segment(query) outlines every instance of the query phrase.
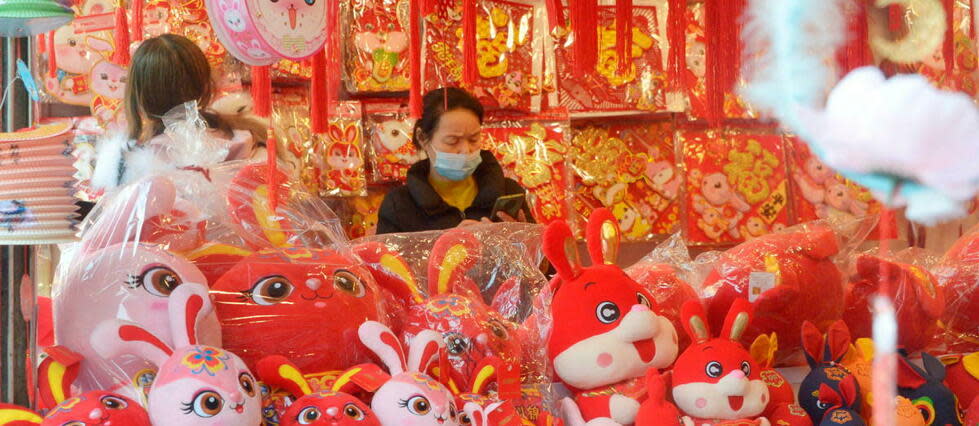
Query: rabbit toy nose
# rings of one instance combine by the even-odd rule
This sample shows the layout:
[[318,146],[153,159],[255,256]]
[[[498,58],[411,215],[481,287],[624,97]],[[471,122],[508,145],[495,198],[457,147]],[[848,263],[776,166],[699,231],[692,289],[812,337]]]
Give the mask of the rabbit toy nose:
[[90,412],[88,418],[94,420],[99,419],[103,416],[103,412],[101,408],[95,408]]
[[316,278],[310,278],[305,283],[308,288],[314,291],[318,290],[321,286],[322,285],[322,281],[320,279]]
[[242,393],[238,391],[232,391],[229,396],[232,402],[241,405],[245,404],[244,403],[244,399]]
[[630,311],[633,312],[640,312],[649,311],[650,309],[646,306],[642,304],[636,304],[631,307]]
[[733,377],[734,378],[738,379],[742,379],[746,377],[743,371],[739,369],[736,369],[731,372],[728,375]]
[[338,411],[337,407],[331,407],[326,410],[326,414],[331,417],[336,417],[338,413]]

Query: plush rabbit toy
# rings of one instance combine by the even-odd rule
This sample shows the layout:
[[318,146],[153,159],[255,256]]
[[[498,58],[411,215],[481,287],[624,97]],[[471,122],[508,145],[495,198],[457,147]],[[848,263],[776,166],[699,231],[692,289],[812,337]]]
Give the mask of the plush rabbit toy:
[[[572,389],[580,413],[569,414],[592,424],[632,424],[645,393],[643,379],[649,368],[667,368],[677,357],[677,333],[669,320],[657,314],[657,306],[651,294],[628,276],[614,263],[621,235],[616,220],[607,209],[598,209],[591,215],[587,231],[588,248],[594,265],[583,268],[578,256],[576,240],[566,222],[558,221],[550,224],[544,233],[544,253],[559,273],[551,283],[553,298],[550,309],[553,325],[547,343],[547,352],[557,378]],[[575,410],[571,405],[565,404],[565,409]]]
[[864,426],[866,423],[859,413],[860,401],[857,382],[854,376],[850,375],[840,382],[836,389],[824,383],[820,384],[819,395],[819,404],[826,407],[826,412],[818,426],[832,426],[836,425],[853,426]]
[[434,331],[422,331],[412,339],[407,356],[402,345],[394,333],[380,322],[368,321],[361,325],[358,333],[364,345],[371,349],[387,367],[392,377],[377,389],[371,401],[371,407],[383,426],[403,425],[424,426],[459,426],[457,405],[452,395],[445,386],[423,372],[428,370],[431,364],[438,359],[442,340]]
[[72,383],[78,375],[80,364],[80,356],[62,347],[53,346],[45,349],[46,356],[41,362],[38,369],[41,379],[38,384],[38,394],[41,405],[54,406],[44,417],[23,407],[0,403],[0,425],[9,426],[28,426],[32,425],[51,426],[108,426],[115,425],[138,426],[149,426],[150,422],[145,409],[137,402],[122,395],[103,391],[91,391],[76,397],[69,397]]
[[92,344],[105,358],[128,354],[145,359],[158,366],[158,371],[149,393],[148,410],[152,423],[158,425],[188,425],[258,426],[261,422],[261,392],[253,376],[240,358],[222,349],[198,344],[196,329],[203,318],[211,312],[212,306],[205,287],[194,284],[185,284],[176,288],[170,298],[169,320],[173,334],[173,346],[167,345],[158,337],[138,325],[117,320],[109,320],[99,325],[92,335]]
[[[154,235],[156,218],[170,214],[176,203],[176,191],[172,182],[165,178],[154,178],[123,189],[103,210],[104,214],[85,233],[74,260],[67,269],[63,283],[53,294],[55,342],[80,354],[83,359],[76,387],[82,392],[105,389],[119,392],[138,401],[146,396],[132,388],[131,383],[148,383],[153,367],[142,360],[102,356],[91,346],[89,337],[92,330],[105,320],[116,319],[129,321],[163,339],[162,343],[172,345],[170,324],[167,320],[168,298],[177,286],[190,283],[208,284],[199,269],[186,259],[167,251],[161,246],[144,242],[148,236]],[[198,331],[202,344],[221,346],[220,330],[216,317],[210,313],[201,318]]]
[[684,304],[682,311],[684,326],[694,343],[680,355],[673,370],[673,397],[678,407],[685,415],[684,424],[711,425],[736,420],[735,424],[769,425],[767,418],[758,416],[762,414],[770,400],[769,389],[760,376],[760,368],[747,351],[739,342],[741,335],[749,326],[752,308],[747,299],[736,299],[726,317],[720,337],[712,338],[707,324],[707,317],[699,301],[690,301]]
[[348,393],[340,391],[347,385],[351,383],[351,379],[363,371],[364,367],[358,366],[344,372],[333,385],[331,390],[314,392],[298,367],[282,356],[269,356],[259,361],[256,370],[262,382],[267,385],[286,390],[294,397],[298,398],[288,406],[278,425],[283,426],[311,425],[330,426],[382,426],[377,417],[365,403]]

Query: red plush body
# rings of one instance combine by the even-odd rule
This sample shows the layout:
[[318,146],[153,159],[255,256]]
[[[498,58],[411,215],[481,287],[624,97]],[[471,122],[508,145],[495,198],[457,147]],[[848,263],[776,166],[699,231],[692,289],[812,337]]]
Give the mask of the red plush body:
[[937,327],[937,321],[943,312],[945,305],[944,292],[936,286],[936,279],[931,273],[917,266],[891,261],[873,255],[860,255],[857,260],[857,279],[849,284],[847,289],[846,308],[843,318],[855,338],[872,337],[872,316],[870,300],[884,284],[881,277],[888,277],[889,293],[895,305],[899,331],[898,344],[911,353],[924,349],[934,338]]
[[369,354],[358,342],[357,329],[366,320],[385,321],[384,299],[369,272],[356,260],[331,250],[301,249],[267,249],[244,258],[211,287],[217,314],[221,322],[224,347],[240,356],[248,365],[253,366],[260,358],[273,354],[284,354],[301,369],[309,374],[342,369],[371,360]]
[[750,343],[760,334],[776,332],[786,348],[798,348],[800,343],[798,331],[805,319],[825,326],[842,315],[844,298],[841,272],[830,258],[839,251],[836,235],[828,226],[814,225],[806,229],[760,237],[741,244],[724,253],[704,282],[704,288],[717,290],[715,295],[706,301],[710,324],[714,328],[719,328],[729,307],[737,299],[748,299],[751,273],[768,273],[774,275],[775,287],[759,294],[753,305],[754,318],[751,325],[744,333],[742,343]]
[[968,413],[967,408],[972,401],[979,399],[979,351],[965,356],[949,356],[939,358],[946,367],[945,385],[956,395],[960,409],[961,410]]
[[936,276],[948,302],[942,317],[942,322],[947,332],[946,341],[949,351],[963,353],[979,351],[979,314],[979,226],[973,228],[950,248],[934,271]]
[[550,308],[553,325],[547,344],[547,354],[553,365],[556,378],[564,383],[574,392],[580,411],[582,422],[603,417],[625,425],[633,423],[645,391],[643,380],[648,369],[668,367],[674,361],[677,351],[677,337],[675,329],[667,319],[658,315],[658,306],[648,291],[626,275],[614,262],[620,236],[616,220],[607,209],[597,209],[590,218],[587,231],[589,251],[594,265],[585,267],[580,264],[574,237],[566,222],[554,222],[549,225],[544,235],[544,253],[559,273],[552,282],[553,297]]
[[314,425],[327,426],[381,426],[380,421],[366,404],[352,395],[338,390],[346,387],[353,387],[359,376],[369,376],[375,373],[372,369],[360,366],[352,368],[342,374],[331,390],[314,392],[297,367],[282,356],[268,356],[258,362],[256,371],[260,379],[267,385],[288,392],[295,400],[284,412],[278,424],[282,426]]
[[638,426],[677,426],[681,425],[682,417],[678,408],[673,404],[667,400],[667,380],[655,369],[650,369],[645,379],[648,393],[647,398],[642,404],[637,415],[635,425]]
[[[682,305],[689,300],[698,300],[699,296],[691,285],[679,277],[676,268],[670,264],[640,263],[626,268],[626,273],[652,294],[659,308],[658,312],[672,323],[675,329],[683,329],[680,320],[680,313]],[[688,336],[680,334],[678,344],[680,352],[691,343]]]

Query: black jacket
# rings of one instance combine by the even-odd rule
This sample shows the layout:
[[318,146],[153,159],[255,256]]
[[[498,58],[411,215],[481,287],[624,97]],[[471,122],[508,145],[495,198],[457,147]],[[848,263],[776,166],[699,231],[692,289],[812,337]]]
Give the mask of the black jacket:
[[[426,159],[418,162],[409,169],[405,185],[395,188],[386,195],[380,207],[377,230],[378,234],[448,229],[456,226],[464,219],[479,220],[484,217],[490,217],[495,202],[499,196],[525,193],[524,189],[515,181],[504,176],[502,168],[490,151],[482,150],[481,155],[482,161],[473,174],[478,190],[477,194],[471,206],[464,212],[448,204],[441,198],[428,181],[430,161]],[[532,218],[525,202],[524,212],[528,220]]]

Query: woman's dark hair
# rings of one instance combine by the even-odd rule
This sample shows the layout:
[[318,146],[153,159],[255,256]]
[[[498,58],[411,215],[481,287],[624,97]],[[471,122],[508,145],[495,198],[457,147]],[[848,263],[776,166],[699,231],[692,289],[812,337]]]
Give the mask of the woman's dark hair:
[[[230,136],[233,131],[226,121],[214,113],[203,111],[211,102],[214,91],[214,84],[211,77],[211,68],[204,54],[196,44],[183,36],[171,34],[166,34],[143,41],[133,55],[129,71],[125,97],[125,106],[127,117],[129,137],[141,142],[163,133],[164,127],[162,116],[178,105],[191,101],[197,101],[202,117],[210,128],[219,130]],[[150,129],[144,129],[144,124],[150,124]]]
[[484,117],[484,108],[478,99],[464,89],[453,87],[448,87],[431,90],[423,96],[423,115],[415,124],[412,141],[416,148],[422,149],[421,140],[430,138],[436,129],[443,114],[447,112],[459,109],[467,110],[475,114],[482,125]]

